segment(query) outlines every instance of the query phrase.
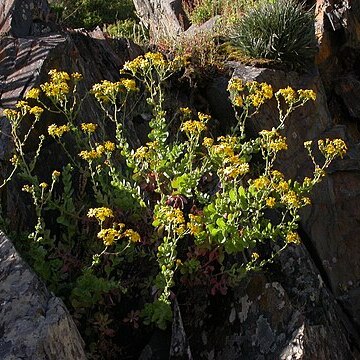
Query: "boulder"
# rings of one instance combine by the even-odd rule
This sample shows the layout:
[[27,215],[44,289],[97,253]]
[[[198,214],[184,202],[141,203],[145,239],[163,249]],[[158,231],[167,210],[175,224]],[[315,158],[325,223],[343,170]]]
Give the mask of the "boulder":
[[11,35],[17,37],[23,37],[38,33],[40,28],[46,28],[46,24],[50,13],[50,8],[47,0],[0,0],[0,35]]
[[63,302],[48,291],[45,286],[19,255],[8,238],[0,232],[0,301],[1,305],[0,312],[0,359],[5,360],[25,359],[30,360],[85,360],[84,343],[70,315]]
[[190,26],[187,16],[182,6],[182,0],[134,0],[136,11],[141,20],[148,29],[149,27],[151,38],[154,40],[166,36],[173,37],[185,30]]

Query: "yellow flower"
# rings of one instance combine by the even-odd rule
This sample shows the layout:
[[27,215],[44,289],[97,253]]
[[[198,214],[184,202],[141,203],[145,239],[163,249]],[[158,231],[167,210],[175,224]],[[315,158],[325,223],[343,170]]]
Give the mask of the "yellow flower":
[[100,158],[102,154],[100,153],[96,150],[88,150],[90,151],[84,150],[79,153],[79,156],[83,159],[87,161],[89,161]]
[[277,186],[277,190],[279,190],[281,192],[285,192],[289,189],[289,185],[288,182],[284,181],[280,181],[278,185]]
[[185,116],[191,116],[192,114],[192,112],[190,108],[188,107],[182,107],[179,109],[181,113]]
[[48,127],[48,131],[49,135],[53,137],[57,137],[59,138],[63,136],[63,134],[70,131],[70,127],[67,125],[58,126],[54,124],[53,124]]
[[114,143],[110,141],[106,141],[104,144],[104,147],[107,152],[113,152],[115,149],[115,145]]
[[31,89],[26,93],[25,98],[28,99],[33,99],[38,100],[38,99],[40,95],[40,91],[41,93],[40,89],[37,88],[33,88]]
[[40,183],[39,185],[42,189],[46,189],[48,186],[48,184],[44,182]]
[[145,159],[147,157],[148,151],[148,147],[146,146],[142,146],[138,148],[135,152],[134,157],[138,159]]
[[301,205],[299,199],[299,198],[293,190],[291,190],[282,196],[282,199],[281,199],[284,204],[290,207],[297,208],[299,208]]
[[274,179],[278,180],[282,179],[280,180],[284,179],[284,175],[279,171],[277,170],[273,170],[271,173],[271,175]]
[[312,90],[306,90],[300,89],[297,91],[300,100],[311,100],[315,101],[316,99],[316,93]]
[[274,207],[276,203],[276,199],[273,197],[268,197],[270,198],[266,199],[266,204],[268,207],[272,208]]
[[188,120],[182,124],[180,130],[185,132],[191,135],[199,135],[202,131],[206,130],[206,126],[203,122],[194,120]]
[[79,126],[81,126],[82,131],[86,132],[90,134],[90,133],[94,133],[96,130],[98,126],[97,124],[93,123],[83,123]]
[[310,205],[311,205],[311,201],[309,197],[304,197],[301,199],[302,203],[303,206]]
[[300,244],[300,239],[299,235],[295,232],[289,232],[286,236],[286,242],[290,243],[299,244]]
[[30,114],[32,114],[36,116],[37,117],[38,117],[43,113],[44,109],[42,109],[42,108],[38,106],[35,106],[30,109]]
[[51,69],[48,73],[50,76],[52,81],[57,82],[65,82],[71,79],[68,73],[63,71],[59,71],[55,69]]
[[258,259],[259,259],[260,255],[256,252],[253,252],[251,256],[252,260],[255,261]]
[[16,110],[10,109],[5,109],[4,108],[3,113],[9,120],[13,120],[17,119],[19,114]]
[[122,82],[112,82],[107,80],[103,80],[101,83],[95,84],[93,86],[91,91],[99,102],[114,102],[118,94],[124,92],[124,88]]
[[120,81],[127,91],[136,91],[140,90],[136,87],[136,83],[135,80],[131,79],[121,79],[121,81]]
[[289,105],[292,104],[297,101],[297,95],[295,91],[295,90],[288,86],[287,88],[281,89],[275,94],[278,96],[282,96],[287,104]]
[[203,140],[203,144],[202,142],[203,146],[204,146],[208,148],[212,146],[214,142],[215,141],[211,138],[205,137]]
[[263,176],[253,180],[253,182],[252,183],[255,188],[260,190],[266,188],[270,184],[270,180],[267,177]]
[[97,235],[98,238],[103,240],[105,246],[110,246],[117,240],[121,237],[121,233],[117,230],[112,228],[107,228],[109,229],[102,229]]
[[28,112],[31,108],[28,104],[28,102],[26,101],[18,101],[15,105],[15,107],[20,109],[24,111],[24,112]]
[[111,209],[104,207],[101,207],[97,208],[90,208],[87,215],[89,217],[94,217],[98,220],[102,222],[107,218],[114,217],[113,212]]
[[206,123],[211,119],[211,116],[207,114],[201,113],[203,112],[198,112],[198,118],[201,122]]
[[260,84],[261,86],[262,94],[265,99],[271,99],[273,96],[273,91],[272,86],[266,83],[262,83]]
[[233,104],[238,107],[242,107],[243,105],[243,100],[242,96],[235,96],[232,101]]
[[190,231],[190,234],[196,236],[200,234],[202,232],[203,228],[202,219],[200,215],[189,214],[189,216],[190,222],[187,223],[187,227]]
[[229,81],[228,86],[228,91],[237,91],[239,92],[244,90],[244,88],[243,81],[241,79],[237,78],[233,78]]
[[131,242],[140,242],[141,240],[141,238],[139,234],[135,231],[131,229],[129,229],[124,232],[123,236],[128,237]]
[[82,74],[78,73],[79,72],[75,72],[71,74],[71,78],[76,81],[79,81],[83,79],[83,78]]

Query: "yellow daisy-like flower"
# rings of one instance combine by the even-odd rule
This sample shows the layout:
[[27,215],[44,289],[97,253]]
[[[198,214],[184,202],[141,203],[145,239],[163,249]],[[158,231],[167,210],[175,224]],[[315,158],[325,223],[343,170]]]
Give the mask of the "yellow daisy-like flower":
[[286,236],[286,242],[290,243],[299,244],[301,243],[299,235],[295,232],[289,232]]
[[297,101],[297,94],[295,91],[295,90],[288,86],[287,88],[280,89],[276,94],[277,96],[281,95],[284,99],[285,101],[288,105],[292,104]]
[[131,79],[121,79],[121,81],[120,81],[127,91],[138,91],[139,89],[137,88],[135,80]]
[[102,229],[97,235],[98,238],[103,240],[105,246],[111,246],[115,241],[119,239],[122,235],[119,231],[113,228],[110,228],[106,229]]
[[63,136],[63,134],[70,131],[70,127],[67,125],[58,126],[54,124],[53,124],[48,127],[48,131],[49,135],[53,137],[57,137],[59,138]]
[[28,99],[33,99],[38,100],[40,95],[41,90],[37,88],[33,88],[31,89],[26,93],[25,98]]
[[105,147],[106,152],[113,152],[115,149],[115,145],[114,143],[110,141],[106,141],[104,144],[104,149]]
[[316,99],[316,93],[312,90],[306,90],[300,89],[297,91],[300,100],[311,100],[315,101]]
[[124,237],[128,237],[131,242],[140,242],[141,240],[141,238],[139,234],[135,231],[131,229],[129,229],[125,231],[123,235]]
[[59,171],[55,170],[54,170],[52,174],[52,178],[55,179],[59,177],[60,177],[61,173]]
[[258,259],[259,259],[260,255],[256,252],[253,252],[251,255],[252,260],[255,261]]
[[31,108],[29,112],[37,117],[38,117],[43,113],[44,109],[38,106],[35,106]]
[[106,207],[101,207],[97,208],[90,208],[87,215],[89,217],[94,217],[98,220],[102,222],[107,218],[114,217],[113,211],[110,209]]
[[93,123],[83,123],[79,126],[81,126],[81,130],[90,134],[90,133],[94,133],[96,130],[98,126],[97,124]]
[[194,120],[188,120],[182,124],[180,130],[187,133],[191,135],[199,135],[202,131],[206,130],[206,126],[203,122]]
[[83,159],[87,161],[89,161],[100,158],[102,154],[100,153],[96,150],[84,150],[79,153],[79,156]]
[[276,203],[276,199],[273,197],[268,197],[270,198],[266,199],[266,204],[268,207],[272,208],[274,207]]

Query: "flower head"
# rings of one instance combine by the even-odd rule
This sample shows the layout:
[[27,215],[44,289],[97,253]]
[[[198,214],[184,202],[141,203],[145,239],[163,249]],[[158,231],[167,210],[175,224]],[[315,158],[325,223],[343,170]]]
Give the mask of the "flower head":
[[104,207],[101,207],[97,208],[90,208],[87,215],[89,217],[94,217],[99,221],[103,222],[106,218],[114,217],[113,212],[111,209]]

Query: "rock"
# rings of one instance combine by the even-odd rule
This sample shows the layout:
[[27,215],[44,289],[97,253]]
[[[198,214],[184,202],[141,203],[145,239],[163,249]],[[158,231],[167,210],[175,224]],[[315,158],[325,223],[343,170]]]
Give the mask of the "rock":
[[[267,271],[251,275],[225,299],[213,306],[212,310],[208,308],[198,314],[203,322],[189,332],[190,345],[194,358],[201,359],[234,360],[243,358],[249,360],[281,359],[322,360],[335,359],[340,360],[359,359],[359,352],[352,346],[359,341],[358,335],[326,286],[304,245],[290,247],[282,254],[274,268]],[[186,322],[192,321],[183,313]]]
[[185,36],[195,36],[198,34],[206,33],[215,34],[216,31],[219,26],[219,21],[221,21],[221,17],[222,16],[218,15],[211,18],[204,23],[200,25],[194,24],[191,25],[184,33]]
[[70,315],[62,301],[49,292],[44,285],[17,253],[10,241],[4,234],[0,232],[0,331],[1,335],[0,342],[0,359],[5,360],[25,359],[30,360],[85,360],[84,343]]
[[189,21],[182,7],[182,0],[134,0],[134,4],[138,15],[147,28],[149,28],[151,37],[156,44],[155,40],[165,36],[173,37],[185,30],[190,26]]
[[50,13],[50,8],[48,2],[45,0],[0,0],[0,35],[11,35],[17,37],[23,37],[32,35],[36,32],[39,32],[40,25],[41,23],[44,30],[46,27],[45,23],[46,23]]

